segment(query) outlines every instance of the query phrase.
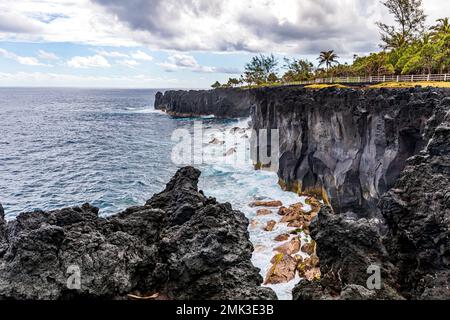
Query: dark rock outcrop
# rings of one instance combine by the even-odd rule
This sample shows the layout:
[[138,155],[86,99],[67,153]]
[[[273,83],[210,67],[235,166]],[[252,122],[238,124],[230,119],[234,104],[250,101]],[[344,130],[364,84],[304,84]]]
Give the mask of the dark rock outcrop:
[[190,91],[166,91],[165,93],[157,92],[155,99],[155,109],[164,111],[169,114],[174,116],[183,117],[208,116],[213,115],[218,118],[229,118],[248,117],[253,103],[253,97],[250,93],[250,91],[237,88]]
[[257,132],[262,129],[279,129],[280,143],[279,175],[281,182],[288,190],[313,194],[321,197],[330,204],[335,212],[353,211],[360,216],[371,216],[376,215],[378,201],[385,192],[392,188],[406,165],[406,160],[416,154],[426,146],[435,128],[445,114],[445,97],[449,95],[449,90],[425,88],[397,89],[347,89],[331,88],[320,90],[314,90],[296,87],[254,89],[252,93],[255,97],[255,108],[251,119]]
[[[310,282],[303,280],[293,289],[293,299],[298,300],[345,299],[353,300],[358,299],[403,299],[397,292],[396,277],[397,268],[389,261],[389,255],[382,241],[381,233],[383,229],[382,222],[378,219],[358,219],[354,214],[334,214],[329,207],[324,206],[317,217],[310,226],[311,236],[317,242],[317,253],[320,258],[321,280]],[[376,266],[380,268],[382,284],[381,290],[367,290],[366,285],[369,277],[368,270],[370,266]]]
[[[24,213],[6,225],[0,213],[0,299],[125,299],[129,293],[144,295],[159,293],[162,299],[276,299],[275,293],[271,289],[259,287],[263,280],[258,271],[250,262],[253,248],[247,231],[248,221],[241,212],[232,210],[231,205],[217,203],[215,199],[206,197],[196,188],[200,172],[192,167],[180,169],[163,192],[156,195],[143,206],[130,208],[112,217],[102,218],[98,216],[98,209],[89,205],[47,212]],[[78,270],[81,278],[80,290],[69,289],[66,283],[74,270]]]
[[[398,282],[405,297],[423,299],[450,299],[450,110],[443,122],[435,129],[434,134],[424,152],[408,160],[408,165],[402,173],[400,178],[392,189],[382,197],[379,206],[388,227],[388,233],[383,241],[390,255],[391,260],[395,262],[398,269]],[[446,98],[445,104],[450,109],[450,98]]]

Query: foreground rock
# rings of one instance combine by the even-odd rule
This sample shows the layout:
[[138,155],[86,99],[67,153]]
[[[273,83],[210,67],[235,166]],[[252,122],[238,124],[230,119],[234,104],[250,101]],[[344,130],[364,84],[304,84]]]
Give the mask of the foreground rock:
[[[98,209],[89,205],[48,212],[25,213],[5,225],[1,208],[0,211],[0,299],[123,299],[129,297],[154,297],[160,299],[277,299],[272,289],[259,287],[263,280],[258,271],[250,262],[253,249],[247,230],[248,221],[241,212],[232,210],[231,205],[217,203],[215,199],[205,197],[197,188],[200,171],[189,167],[180,170],[168,184],[164,192],[156,195],[143,206],[130,208],[115,216],[104,218],[98,217]],[[67,281],[78,269],[81,276],[81,288],[75,291],[68,288]]]

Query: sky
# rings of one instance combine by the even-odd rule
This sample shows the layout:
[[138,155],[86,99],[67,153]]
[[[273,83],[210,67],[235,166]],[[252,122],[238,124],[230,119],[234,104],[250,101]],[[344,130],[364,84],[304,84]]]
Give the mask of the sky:
[[[0,0],[0,86],[44,86],[138,88],[206,88],[217,80],[224,82],[231,77],[238,77],[253,55],[273,53],[281,60],[284,56],[309,59],[315,62],[320,51],[333,50],[340,56],[340,62],[350,62],[355,53],[360,55],[379,50],[379,35],[375,21],[392,22],[386,10],[377,0],[128,0]],[[422,0],[429,24],[442,17],[450,16],[450,0]]]

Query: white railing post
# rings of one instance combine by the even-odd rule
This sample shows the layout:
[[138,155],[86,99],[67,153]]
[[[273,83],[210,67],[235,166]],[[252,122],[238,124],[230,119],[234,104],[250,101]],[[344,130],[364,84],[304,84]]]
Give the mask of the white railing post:
[[400,78],[398,74],[397,76],[397,78],[396,82],[400,82]]
[[427,79],[427,81],[430,81],[430,74],[428,74]]

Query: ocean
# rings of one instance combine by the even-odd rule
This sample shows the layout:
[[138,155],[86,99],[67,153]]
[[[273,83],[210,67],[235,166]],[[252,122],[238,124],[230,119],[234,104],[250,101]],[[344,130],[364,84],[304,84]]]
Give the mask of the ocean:
[[[176,132],[194,134],[194,124],[202,125],[202,143],[193,143],[193,152],[204,151],[204,161],[195,164],[202,172],[199,186],[207,195],[232,204],[235,209],[243,211],[252,222],[249,233],[256,250],[252,260],[264,276],[270,267],[270,260],[275,254],[272,249],[277,245],[273,239],[278,235],[290,230],[279,223],[273,232],[264,231],[262,227],[277,214],[257,218],[255,208],[250,208],[248,204],[257,199],[268,199],[281,200],[285,206],[305,200],[293,194],[280,189],[276,172],[255,171],[249,158],[236,156],[230,149],[248,150],[249,119],[219,120],[212,117],[176,119],[154,109],[154,95],[159,90],[129,89],[10,88],[0,88],[0,201],[3,205],[7,219],[14,219],[19,213],[40,210],[49,210],[78,205],[88,202],[100,208],[100,215],[107,216],[134,205],[142,205],[155,193],[162,191],[169,180],[182,164],[174,162],[173,154],[180,141],[172,138]],[[292,287],[300,280],[296,279],[286,284],[271,285],[280,299],[290,299]],[[210,144],[215,139],[225,144]]]

